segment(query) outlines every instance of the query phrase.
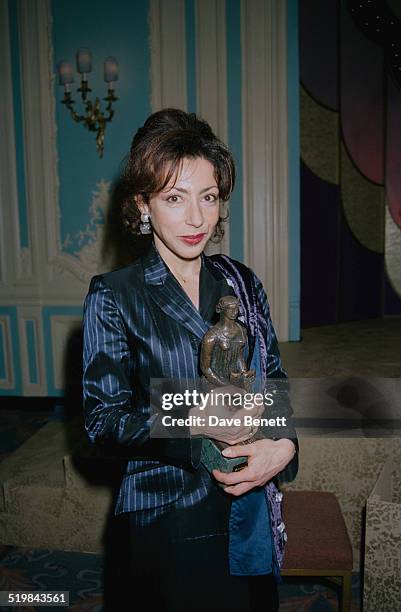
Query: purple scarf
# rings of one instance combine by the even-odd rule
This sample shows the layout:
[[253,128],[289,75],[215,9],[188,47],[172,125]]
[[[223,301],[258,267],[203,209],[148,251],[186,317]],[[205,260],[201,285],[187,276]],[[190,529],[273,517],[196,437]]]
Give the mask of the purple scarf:
[[[240,301],[240,314],[239,319],[245,324],[248,334],[249,355],[252,359],[250,367],[255,367],[257,376],[260,380],[263,391],[267,382],[268,342],[268,323],[257,295],[255,284],[255,278],[246,266],[223,255],[208,256],[208,261],[222,274],[233,288]],[[276,580],[280,581],[280,568],[283,561],[285,544],[287,536],[282,518],[282,494],[273,482],[269,481],[263,488],[270,521],[270,531],[273,543],[273,570]],[[253,550],[257,550],[255,543],[248,537],[241,540],[230,540],[230,565],[231,573],[238,575],[251,575],[267,573],[268,563],[252,556]],[[230,522],[230,532],[234,524],[235,531],[239,532],[238,525],[251,524],[253,517],[250,513],[254,511],[251,500],[248,505],[249,512],[247,517],[247,502],[245,496],[234,499]],[[241,509],[235,502],[243,499]],[[255,534],[260,538],[260,531]],[[265,562],[266,570],[262,567]],[[241,520],[237,519],[241,513]]]

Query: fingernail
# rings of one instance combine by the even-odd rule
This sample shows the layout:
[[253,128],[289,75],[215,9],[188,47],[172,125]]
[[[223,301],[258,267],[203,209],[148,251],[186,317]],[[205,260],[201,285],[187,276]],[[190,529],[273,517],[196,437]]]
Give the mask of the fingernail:
[[224,449],[222,452],[223,455],[226,456],[230,456],[231,454],[231,450],[229,449]]

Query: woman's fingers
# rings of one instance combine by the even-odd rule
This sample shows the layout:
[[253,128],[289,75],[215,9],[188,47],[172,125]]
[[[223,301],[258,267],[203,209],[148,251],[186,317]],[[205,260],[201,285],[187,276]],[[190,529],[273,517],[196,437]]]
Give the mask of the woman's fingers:
[[254,488],[255,484],[251,482],[242,482],[236,485],[228,486],[224,487],[224,491],[229,494],[236,496],[237,496],[241,495]]
[[255,486],[255,477],[253,471],[251,471],[249,467],[246,467],[241,470],[234,472],[230,472],[226,473],[216,469],[212,472],[214,477],[221,483],[230,486],[237,485],[241,483],[249,483],[253,486]]

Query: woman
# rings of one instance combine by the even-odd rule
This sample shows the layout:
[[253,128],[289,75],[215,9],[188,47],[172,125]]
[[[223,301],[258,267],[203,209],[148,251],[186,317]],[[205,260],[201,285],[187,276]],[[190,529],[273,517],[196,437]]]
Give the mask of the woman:
[[[266,438],[247,445],[236,444],[253,436],[253,426],[219,428],[219,439],[233,445],[224,453],[233,456],[248,455],[248,468],[229,474],[214,470],[212,476],[201,463],[202,437],[213,437],[212,427],[190,427],[187,437],[152,437],[154,418],[150,413],[150,379],[195,379],[200,375],[199,356],[202,337],[218,317],[214,306],[224,295],[236,295],[240,301],[240,319],[246,327],[249,341],[249,359],[264,387],[267,379],[285,379],[263,287],[251,269],[224,256],[207,257],[203,252],[208,240],[222,237],[222,208],[234,188],[235,172],[233,158],[225,145],[218,140],[207,123],[178,109],[165,109],[151,115],[135,135],[123,176],[125,191],[123,219],[130,232],[149,238],[149,250],[132,265],[92,278],[84,309],[84,378],[85,426],[90,440],[99,444],[112,443],[124,451],[128,461],[114,511],[124,533],[128,553],[127,582],[133,610],[136,598],[145,597],[146,609],[172,612],[229,609],[233,612],[252,612],[261,594],[265,611],[278,609],[277,584],[277,556],[268,523],[268,507],[264,496],[274,477],[293,479],[296,468],[296,435]],[[258,538],[251,550],[258,553],[247,566],[245,529],[250,529]],[[277,410],[289,410],[286,392],[277,388]],[[260,408],[252,407],[251,414],[260,414]]]

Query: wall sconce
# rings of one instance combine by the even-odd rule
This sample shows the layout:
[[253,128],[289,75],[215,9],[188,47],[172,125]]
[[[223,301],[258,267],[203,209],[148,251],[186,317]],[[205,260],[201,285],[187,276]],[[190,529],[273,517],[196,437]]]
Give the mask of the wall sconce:
[[87,75],[92,71],[92,55],[88,48],[81,48],[76,52],[77,71],[82,75],[81,82],[81,86],[77,91],[81,93],[81,98],[87,112],[83,115],[79,115],[74,108],[75,101],[71,97],[70,85],[74,82],[74,77],[72,65],[65,61],[60,62],[58,68],[59,80],[59,84],[64,86],[64,97],[61,102],[69,109],[72,119],[78,123],[82,123],[90,131],[96,132],[96,146],[100,157],[103,157],[104,147],[104,140],[106,123],[111,122],[114,114],[114,110],[111,105],[119,99],[114,94],[114,82],[118,80],[118,64],[115,58],[109,56],[104,62],[104,80],[108,85],[107,96],[102,99],[108,103],[103,112],[101,109],[101,102],[97,96],[93,103],[88,97],[88,93],[92,91],[89,87]]

